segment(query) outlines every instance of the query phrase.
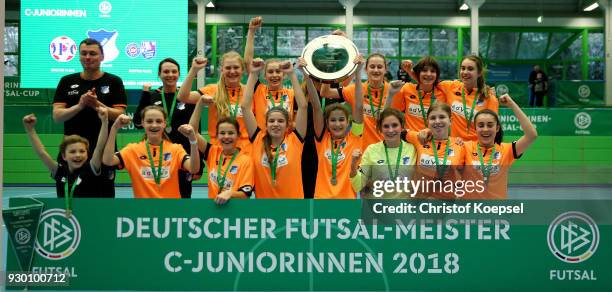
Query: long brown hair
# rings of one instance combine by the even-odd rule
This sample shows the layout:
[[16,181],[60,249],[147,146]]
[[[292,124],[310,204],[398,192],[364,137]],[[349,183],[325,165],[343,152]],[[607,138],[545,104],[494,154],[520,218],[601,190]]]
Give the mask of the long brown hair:
[[468,55],[462,59],[461,63],[467,59],[472,61],[476,64],[477,72],[481,75],[477,79],[477,88],[479,93],[478,100],[481,101],[490,97],[490,93],[491,89],[490,87],[486,85],[485,77],[486,71],[482,58],[476,55]]
[[[226,87],[225,77],[222,73],[217,83],[217,88],[216,92],[214,96],[214,103],[216,107],[218,116],[221,117],[225,116],[229,116],[230,112],[229,103],[230,99]],[[229,59],[238,59],[241,67],[244,72],[245,66],[244,61],[241,55],[233,50],[222,55],[219,64],[222,69],[225,61]],[[245,92],[241,83],[240,86],[241,93]]]
[[[274,158],[271,147],[272,145],[272,139],[268,133],[267,134],[267,130],[263,139],[264,145],[263,144],[264,149],[263,149],[268,159],[268,163],[270,164]],[[287,110],[282,107],[278,106],[276,106],[271,108],[266,112],[266,126],[271,113],[278,112],[280,112],[284,117],[286,121],[287,128],[290,122],[289,119],[289,114]],[[280,148],[281,145],[276,146]]]

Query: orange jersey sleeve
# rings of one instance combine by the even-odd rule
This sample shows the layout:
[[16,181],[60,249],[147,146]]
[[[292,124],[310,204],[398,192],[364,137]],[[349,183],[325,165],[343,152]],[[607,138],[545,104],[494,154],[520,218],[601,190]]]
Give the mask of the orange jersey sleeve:
[[340,142],[336,141],[335,146],[336,151],[339,151],[337,160],[335,186],[332,182],[332,139],[330,134],[327,130],[320,141],[315,140],[315,143],[318,155],[318,164],[317,177],[314,197],[318,199],[356,199],[356,193],[352,187],[349,179],[352,155],[353,151],[357,149],[361,149],[361,137],[355,135],[350,133]]
[[[253,159],[254,167],[255,194],[257,198],[294,199],[303,199],[304,197],[302,186],[301,161],[303,146],[303,139],[296,132],[292,132],[286,135],[284,140],[278,149],[278,154],[276,174],[276,182],[273,184],[272,180],[270,162],[264,150],[264,140],[265,132],[259,131],[253,140],[251,154]],[[273,157],[277,149],[272,149]]]
[[[156,184],[150,161],[144,141],[129,144],[119,152],[120,160],[120,166],[127,170],[131,180],[135,198],[180,198],[180,194],[178,180],[178,172],[188,155],[180,144],[174,144],[164,139],[163,148],[161,174],[160,186]],[[160,155],[159,146],[148,145],[153,156],[154,168],[156,172],[158,170]]]
[[[491,163],[491,170],[488,182],[485,186],[483,192],[473,192],[467,195],[463,198],[470,199],[507,199],[507,190],[509,169],[516,158],[521,157],[516,155],[514,143],[502,143],[494,145],[495,151],[495,155]],[[477,141],[467,141],[464,145],[465,168],[463,178],[467,180],[484,182],[484,175],[477,149],[478,145]],[[484,165],[488,165],[493,152],[492,149],[487,149],[480,147],[483,158]]]

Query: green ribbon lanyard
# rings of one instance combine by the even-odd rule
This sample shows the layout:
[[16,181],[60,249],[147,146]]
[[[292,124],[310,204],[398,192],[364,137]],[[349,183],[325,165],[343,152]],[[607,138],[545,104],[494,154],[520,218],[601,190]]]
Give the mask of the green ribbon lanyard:
[[[423,100],[423,96],[426,94],[421,95],[421,91],[417,89],[417,93],[419,101],[421,112],[422,117],[424,122],[425,127],[429,126],[428,125],[427,119],[426,116],[427,115],[424,107]],[[431,95],[431,99],[430,106],[434,104],[436,100],[435,94],[434,92],[434,88],[432,88]]]
[[234,107],[232,107],[231,100],[229,93],[226,87],[226,92],[228,96],[228,104],[230,111],[231,117],[235,119],[236,119],[237,114],[239,106],[240,96],[241,90],[241,86],[238,90],[238,94],[236,98],[236,102]]
[[[272,107],[276,107],[276,104],[274,100],[270,91],[268,91],[268,98],[271,102],[272,103]],[[282,109],[284,106],[283,97],[282,94],[280,98],[280,103],[279,105]],[[278,98],[278,94],[277,92],[277,96]]]
[[80,176],[77,176],[77,177],[74,181],[72,186],[69,192],[69,185],[68,176],[66,176],[66,181],[64,189],[65,189],[65,196],[66,214],[69,218],[72,212],[72,201],[77,184],[80,180]]
[[462,99],[464,114],[465,119],[466,117],[467,125],[466,130],[469,135],[469,132],[471,121],[474,115],[474,112],[477,99],[479,95],[479,89],[477,89],[476,94],[473,101],[470,113],[469,115],[467,114],[466,103],[465,89],[463,86],[462,91]]
[[482,153],[480,149],[480,145],[478,143],[477,145],[477,151],[481,166],[481,172],[482,172],[485,184],[488,184],[488,182],[491,172],[491,168],[493,159],[496,154],[495,145],[493,145],[491,154],[488,165],[486,166],[485,167],[484,160]]
[[174,96],[171,109],[168,109],[165,97],[164,89],[162,87],[162,91],[161,93],[163,106],[167,113],[168,113],[168,117],[167,120],[170,121],[172,120],[173,114],[176,104],[176,93]]
[[321,98],[322,112],[325,112],[326,100],[327,99],[323,97]]
[[339,154],[341,151],[342,141],[338,144],[338,148],[337,146],[335,150],[334,147],[334,143],[333,138],[330,137],[330,145],[331,155],[332,173],[331,184],[336,186],[337,182],[337,170],[338,158]]
[[220,154],[217,167],[217,180],[219,187],[219,193],[224,187],[227,173],[235,159],[236,158],[239,151],[235,151],[228,165],[223,173],[223,176],[221,176],[221,169],[223,165],[223,153]]
[[389,157],[387,144],[383,142],[384,146],[385,154],[390,177],[391,180],[395,180],[397,177],[399,173],[399,168],[401,157],[403,145],[403,141],[400,141],[400,143],[396,160],[395,169],[395,175],[393,172],[390,162]]
[[157,167],[157,171],[155,171],[155,167],[153,157],[150,150],[148,138],[146,141],[146,148],[151,168],[151,170],[153,174],[155,182],[158,186],[158,188],[161,188],[162,165],[163,151],[163,139],[160,144],[159,155],[159,163]]
[[446,166],[448,156],[450,141],[450,137],[448,137],[446,142],[446,146],[444,152],[443,161],[441,167],[440,164],[438,154],[438,150],[436,146],[436,144],[432,138],[432,142],[431,140],[433,151],[434,149],[434,157],[436,165],[436,171],[438,175],[439,179],[440,177],[441,179],[446,171],[447,164]]
[[[379,99],[379,104],[378,109],[375,109],[372,99],[370,84],[368,83],[367,89],[368,91],[368,95],[369,103],[371,111],[373,117],[377,117],[380,112],[381,106],[382,106],[382,102],[380,98]],[[385,86],[384,82],[381,91],[381,95],[384,94]]]
[[276,173],[278,162],[278,158],[280,150],[280,149],[282,146],[283,142],[281,142],[276,149],[276,151],[274,159],[270,164],[271,172],[272,183],[275,187],[276,183]]

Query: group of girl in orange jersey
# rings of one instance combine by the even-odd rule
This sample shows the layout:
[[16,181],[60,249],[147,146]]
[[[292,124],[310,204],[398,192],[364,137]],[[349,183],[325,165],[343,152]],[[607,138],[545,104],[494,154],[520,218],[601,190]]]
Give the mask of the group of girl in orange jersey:
[[[329,199],[351,199],[368,196],[376,180],[418,179],[445,181],[470,180],[483,182],[484,191],[466,194],[463,198],[500,199],[507,197],[508,168],[515,159],[519,158],[537,137],[536,129],[509,95],[497,98],[494,91],[485,84],[483,62],[478,56],[465,56],[460,65],[460,80],[441,82],[439,65],[432,57],[425,57],[413,66],[411,61],[403,61],[402,66],[417,83],[388,82],[384,77],[388,69],[385,55],[374,53],[365,58],[359,54],[353,61],[357,68],[349,85],[338,88],[317,82],[304,71],[305,61],[299,57],[296,65],[284,60],[254,58],[254,33],[262,24],[261,16],[250,20],[244,57],[235,52],[226,52],[220,59],[220,77],[218,82],[190,92],[192,81],[208,61],[202,57],[195,57],[183,86],[177,89],[171,109],[154,105],[145,107],[140,115],[146,135],[140,143],[129,145],[114,154],[115,139],[117,130],[131,121],[126,115],[118,116],[107,139],[101,132],[106,132],[108,123],[103,123],[100,136],[107,141],[101,160],[103,164],[128,169],[136,197],[180,197],[177,178],[179,169],[194,174],[198,173],[201,159],[206,163],[209,197],[222,204],[233,198],[277,198],[298,199],[311,197]],[[177,100],[179,104],[196,104],[189,122],[176,130],[190,141],[189,155],[181,145],[169,141],[165,130],[173,123],[167,119]],[[525,134],[513,143],[502,143],[502,129],[497,112],[499,103],[513,110]],[[208,140],[199,133],[201,113],[204,107],[208,108]],[[423,197],[453,198],[457,195],[434,193]],[[301,70],[304,77],[302,85],[297,78],[296,70]],[[283,88],[284,77],[290,80],[291,88]],[[405,194],[392,192],[389,197],[404,198]],[[365,70],[368,80],[361,82],[361,70]],[[240,83],[244,72],[249,76],[246,84]],[[174,78],[178,80],[178,70],[174,70]],[[310,142],[314,144],[312,148],[304,146]]]

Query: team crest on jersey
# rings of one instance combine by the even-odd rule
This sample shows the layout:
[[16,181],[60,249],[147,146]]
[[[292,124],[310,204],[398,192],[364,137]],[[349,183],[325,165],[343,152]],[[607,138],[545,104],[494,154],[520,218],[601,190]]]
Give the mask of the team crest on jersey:
[[447,154],[449,156],[454,156],[454,150],[449,148]]
[[79,87],[79,84],[74,84],[69,87],[72,89],[74,89]]
[[[344,160],[346,156],[341,150],[339,154],[338,152],[338,156],[337,161],[339,162]],[[331,150],[329,149],[327,149],[325,153],[325,155],[330,162],[332,158]]]
[[410,157],[405,156],[405,157],[402,158],[402,163],[403,165],[407,165],[410,161]]
[[478,106],[483,106],[484,104],[484,100],[478,100],[476,104]]
[[184,110],[186,107],[184,103],[182,102],[178,102],[176,106],[177,109],[180,110]]
[[100,90],[102,94],[108,94],[110,91],[110,86],[106,85],[107,86],[101,86]]
[[230,174],[237,174],[238,168],[239,167],[234,165],[232,166],[231,167],[229,171]]
[[416,99],[416,96],[414,95],[410,95],[410,99]]
[[383,159],[379,160],[378,159],[377,164],[381,165],[385,163],[385,160],[381,160]]
[[143,155],[142,155],[138,157],[140,158],[138,159],[143,160],[147,160],[147,156]]
[[167,152],[163,154],[163,160],[166,161],[171,160],[172,157],[170,152]]
[[496,152],[493,158],[493,159],[497,160],[501,158],[501,152]]
[[[279,168],[288,164],[288,160],[285,154],[279,154],[277,163],[277,168]],[[270,163],[269,162],[266,154],[264,153],[263,152],[261,160],[261,164],[265,167],[270,167]]]
[[162,104],[162,101],[161,100],[159,101],[154,102],[154,105],[158,105],[158,106]]
[[[147,166],[145,167],[141,167],[141,176],[145,179],[149,180],[153,180],[155,179],[153,173],[151,169],[152,168]],[[162,175],[161,176],[162,179],[166,179],[170,177],[170,171],[169,173],[170,168],[166,166],[161,168]],[[155,171],[157,171],[157,166],[156,169]]]

